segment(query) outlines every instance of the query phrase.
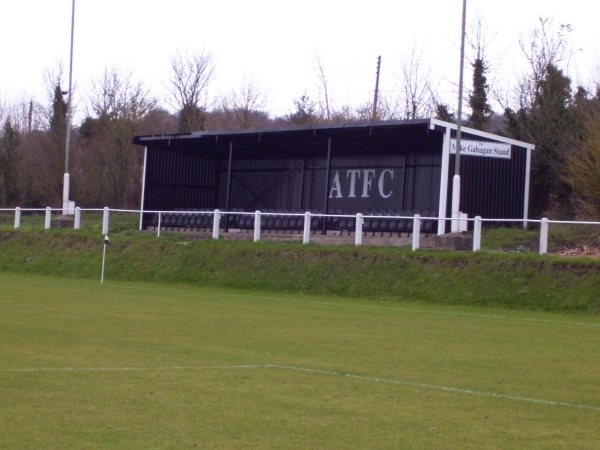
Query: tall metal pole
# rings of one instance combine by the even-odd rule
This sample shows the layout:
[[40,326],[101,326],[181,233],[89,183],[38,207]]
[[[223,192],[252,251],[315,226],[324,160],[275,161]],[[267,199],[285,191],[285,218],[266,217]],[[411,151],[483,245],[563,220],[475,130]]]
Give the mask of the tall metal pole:
[[461,28],[460,70],[459,71],[459,90],[458,97],[457,120],[456,146],[455,165],[455,174],[453,178],[452,199],[452,219],[451,232],[459,232],[460,199],[461,186],[460,171],[460,165],[462,114],[463,88],[464,68],[464,54],[465,40],[466,18],[466,0],[463,0]]
[[378,97],[379,93],[379,80],[380,76],[381,60],[381,56],[378,56],[377,60],[376,81],[374,95],[373,107],[372,114],[372,120],[376,120],[377,118]]
[[71,36],[70,43],[69,81],[68,88],[67,110],[66,125],[65,159],[65,170],[63,182],[63,214],[67,214],[69,209],[69,193],[70,189],[69,170],[70,142],[71,138],[72,94],[72,83],[73,61],[74,37],[75,9],[75,0],[72,0]]
[[460,144],[462,129],[461,131],[462,121],[462,108],[463,98],[464,76],[464,65],[465,43],[466,15],[466,0],[463,0],[462,18],[461,25],[461,38],[460,59],[459,82],[458,104],[457,115],[457,137],[456,135],[457,142],[456,155],[455,174],[460,175],[460,154],[461,148]]

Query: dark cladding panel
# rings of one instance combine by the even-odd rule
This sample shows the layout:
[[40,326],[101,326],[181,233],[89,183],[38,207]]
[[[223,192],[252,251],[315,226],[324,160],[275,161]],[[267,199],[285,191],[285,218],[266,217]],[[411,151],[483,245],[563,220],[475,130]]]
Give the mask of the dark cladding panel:
[[439,200],[439,185],[441,169],[441,153],[428,152],[426,153],[412,153],[407,156],[405,205],[404,210],[430,217],[436,215],[437,217]]
[[[296,210],[300,208],[301,202],[302,172],[302,158],[287,158],[283,157],[277,158],[265,155],[260,157],[237,156],[234,150],[234,155],[232,168],[230,209],[247,211],[262,210]],[[219,207],[224,209],[227,203],[226,190],[228,171],[227,160],[221,164],[220,175],[220,188]]]
[[403,209],[405,162],[405,154],[383,154],[372,152],[367,155],[336,155],[332,158],[330,184],[328,191],[329,203],[329,211],[350,214],[354,214],[358,212],[393,211],[399,211]]
[[418,213],[423,216],[433,217],[438,215],[439,194],[440,166],[419,166],[415,168],[415,178],[413,195],[414,201],[411,209],[414,213]]
[[158,149],[148,148],[146,175],[145,202],[144,209],[149,210],[198,209],[214,209],[215,182],[215,161],[211,159],[206,159],[197,154],[169,151],[165,149]]
[[[480,216],[485,218],[516,219],[523,217],[526,171],[527,149],[511,146],[510,159],[483,156],[461,155],[461,211],[467,213],[469,217]],[[451,203],[452,181],[455,165],[455,156],[451,154],[449,167],[450,171],[448,190],[447,215],[451,216]]]
[[319,159],[315,158],[310,158],[307,162],[305,172],[305,180],[304,184],[305,188],[303,205],[302,209],[306,211],[317,212],[325,212],[325,194],[326,172],[326,158]]

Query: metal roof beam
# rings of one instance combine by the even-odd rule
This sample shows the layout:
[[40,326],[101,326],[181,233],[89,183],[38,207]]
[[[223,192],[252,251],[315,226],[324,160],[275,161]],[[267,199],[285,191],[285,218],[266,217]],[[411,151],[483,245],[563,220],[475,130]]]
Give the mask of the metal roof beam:
[[[470,134],[499,142],[505,143],[516,146],[531,150],[535,149],[535,145],[533,144],[505,137],[495,134],[482,131],[467,127],[461,127],[462,131],[467,134]],[[447,122],[432,118],[430,121],[430,129],[434,129],[436,126],[457,130],[457,125],[453,123]]]

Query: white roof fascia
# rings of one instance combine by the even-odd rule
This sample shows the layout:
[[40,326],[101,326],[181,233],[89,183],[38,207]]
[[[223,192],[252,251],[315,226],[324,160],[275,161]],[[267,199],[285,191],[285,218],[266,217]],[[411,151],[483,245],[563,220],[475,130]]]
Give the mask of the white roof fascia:
[[[482,131],[467,127],[461,126],[461,131],[465,133],[474,135],[500,142],[520,147],[531,150],[535,150],[535,144],[528,143],[505,137],[495,134]],[[457,130],[457,125],[453,123],[447,122],[432,118],[430,121],[430,129],[432,129],[436,126]]]

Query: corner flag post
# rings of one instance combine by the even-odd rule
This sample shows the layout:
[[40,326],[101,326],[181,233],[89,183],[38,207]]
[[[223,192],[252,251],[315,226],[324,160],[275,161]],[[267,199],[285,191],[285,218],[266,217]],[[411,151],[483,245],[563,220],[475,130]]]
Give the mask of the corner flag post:
[[104,280],[105,267],[106,251],[108,245],[110,245],[110,241],[108,235],[105,235],[104,238],[103,250],[102,263],[101,276],[100,283],[103,284]]

